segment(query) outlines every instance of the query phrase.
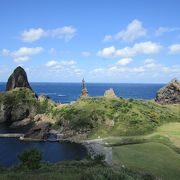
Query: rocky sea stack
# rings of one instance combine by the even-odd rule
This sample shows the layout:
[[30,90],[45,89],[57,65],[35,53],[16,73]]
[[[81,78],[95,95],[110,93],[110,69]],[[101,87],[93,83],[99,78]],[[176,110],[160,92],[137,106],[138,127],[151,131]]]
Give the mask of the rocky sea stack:
[[104,97],[111,99],[117,98],[117,97],[113,89],[111,87],[110,89],[106,90],[104,94]]
[[26,72],[25,71],[22,67],[21,68],[20,66],[16,68],[9,78],[6,86],[6,91],[8,91],[14,89],[18,87],[25,87],[30,89],[31,90],[32,90],[31,86],[29,84]]
[[174,79],[172,80],[171,80],[169,84],[168,84],[164,87],[159,90],[156,95],[155,101],[158,103],[163,104],[179,104],[180,102],[180,81],[176,80],[178,79]]

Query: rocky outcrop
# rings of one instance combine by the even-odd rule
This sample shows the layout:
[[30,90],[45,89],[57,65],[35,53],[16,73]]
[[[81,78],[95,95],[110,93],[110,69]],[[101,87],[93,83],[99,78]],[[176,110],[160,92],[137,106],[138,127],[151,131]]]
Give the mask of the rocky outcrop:
[[36,122],[34,126],[31,128],[27,134],[25,134],[25,138],[28,138],[40,140],[46,140],[48,137],[49,132],[51,124],[52,123],[46,122],[45,122],[39,121],[41,122]]
[[111,87],[110,89],[105,91],[104,96],[105,97],[111,99],[117,98],[117,96],[115,94],[113,89]]
[[32,90],[31,86],[29,84],[26,72],[25,71],[22,67],[20,67],[20,66],[16,68],[9,78],[6,86],[6,91],[8,91],[14,89],[18,87],[24,87],[28,88]]
[[[19,66],[14,71],[9,78],[6,87],[6,92],[2,93],[0,93],[0,123],[7,121],[11,123],[15,122],[16,121],[20,121],[28,117],[32,117],[35,116],[37,110],[35,105],[37,105],[37,96],[32,90],[32,89],[29,84],[26,72],[23,68]],[[18,126],[22,123],[14,123],[13,127],[14,126]],[[22,124],[24,124],[23,121]]]
[[4,117],[6,117],[6,113],[4,104],[2,103],[0,103],[0,123],[1,123],[5,122],[6,118]]
[[160,104],[180,104],[180,81],[176,80],[178,79],[173,79],[171,82],[164,87],[159,90],[156,95],[155,101]]
[[35,116],[37,109],[37,99],[35,95],[30,89],[24,88],[16,88],[14,89],[0,94],[0,123],[5,122],[14,123],[12,122],[20,121],[28,117],[32,118],[31,119]]
[[85,80],[83,78],[82,83],[82,85],[81,98],[86,97],[88,97],[88,91],[86,87]]
[[45,114],[37,114],[34,118],[34,122],[46,122],[53,123],[54,121],[51,117]]
[[32,122],[31,118],[27,117],[29,118],[26,118],[20,121],[16,121],[11,124],[10,127],[13,128],[17,128],[25,126],[31,123]]

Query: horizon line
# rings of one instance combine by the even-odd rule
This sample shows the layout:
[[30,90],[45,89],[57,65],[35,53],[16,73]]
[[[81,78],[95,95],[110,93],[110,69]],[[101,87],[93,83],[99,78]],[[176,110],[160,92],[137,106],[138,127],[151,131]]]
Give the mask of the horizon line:
[[[149,83],[145,82],[144,83],[142,82],[87,82],[87,81],[84,83],[89,84],[168,84],[164,82],[165,83],[161,82],[147,82]],[[79,82],[47,82],[49,81],[45,82],[47,81],[42,82],[36,81],[33,82],[29,81],[29,83],[75,83],[73,84],[77,83],[79,84],[83,83],[78,81]],[[6,83],[8,82],[0,81],[0,83]]]

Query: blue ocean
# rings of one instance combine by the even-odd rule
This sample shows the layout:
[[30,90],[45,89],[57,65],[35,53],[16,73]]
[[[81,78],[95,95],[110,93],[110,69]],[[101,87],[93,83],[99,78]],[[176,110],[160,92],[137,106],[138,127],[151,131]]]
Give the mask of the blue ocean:
[[[103,96],[106,89],[113,88],[117,96],[125,98],[131,98],[149,100],[155,98],[156,94],[157,91],[165,85],[163,84],[137,84],[107,83],[87,83],[86,85],[90,96]],[[49,96],[51,99],[57,102],[64,103],[69,103],[78,99],[81,93],[82,84],[80,83],[30,83],[34,91],[39,95],[41,94]],[[6,83],[0,83],[0,91],[5,91],[5,89]]]

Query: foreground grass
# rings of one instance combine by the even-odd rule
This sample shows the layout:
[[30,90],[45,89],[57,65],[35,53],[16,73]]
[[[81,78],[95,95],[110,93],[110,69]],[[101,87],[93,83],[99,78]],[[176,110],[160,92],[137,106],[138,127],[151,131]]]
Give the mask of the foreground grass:
[[29,180],[27,179],[36,180],[40,180],[38,179],[47,180],[100,180],[151,180],[155,179],[154,177],[146,173],[133,172],[125,168],[117,168],[107,167],[104,165],[100,163],[96,163],[91,161],[72,161],[70,162],[66,162],[58,164],[42,164],[40,169],[32,171],[24,168],[25,167],[17,167],[9,169],[1,169],[0,172],[0,179],[5,180]]
[[157,128],[157,134],[162,135],[160,136],[164,136],[170,139],[171,142],[176,146],[180,148],[180,123],[167,123],[169,124],[164,124],[164,125]]
[[152,173],[152,174],[167,180],[179,180],[180,176],[180,155],[178,154],[172,149],[167,146],[160,143],[150,142],[149,143],[137,144],[132,145],[116,146],[113,147],[113,160],[116,165],[121,166],[123,166],[122,165],[131,169],[144,171],[147,172]]
[[147,135],[139,136],[131,136],[115,137],[111,137],[104,140],[108,146],[112,146],[113,150],[113,160],[114,164],[118,166],[122,166],[122,165],[131,169],[145,171],[150,173],[163,179],[172,180],[179,180],[180,176],[180,148],[179,144],[180,140],[180,123],[167,123],[157,128],[156,131],[151,134]]

